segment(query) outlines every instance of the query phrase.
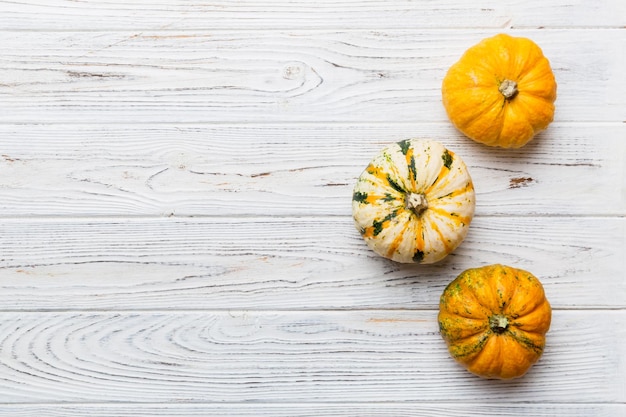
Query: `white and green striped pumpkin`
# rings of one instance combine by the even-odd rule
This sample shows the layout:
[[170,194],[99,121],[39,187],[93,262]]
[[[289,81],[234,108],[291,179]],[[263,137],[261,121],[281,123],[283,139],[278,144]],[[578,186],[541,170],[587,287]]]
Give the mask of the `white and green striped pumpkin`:
[[359,177],[353,192],[352,210],[356,226],[371,249],[382,256],[398,262],[427,264],[439,261],[453,251],[465,238],[475,210],[475,196],[473,184],[466,166],[461,159],[438,142],[430,140],[408,139],[386,147],[376,156]]

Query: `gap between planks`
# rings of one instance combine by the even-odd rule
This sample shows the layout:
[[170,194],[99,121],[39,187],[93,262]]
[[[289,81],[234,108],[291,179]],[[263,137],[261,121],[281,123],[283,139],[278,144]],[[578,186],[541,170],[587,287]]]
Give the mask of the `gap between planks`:
[[[143,128],[148,126],[152,129],[167,128],[174,128],[178,126],[204,128],[213,126],[237,128],[242,127],[248,128],[256,126],[267,128],[272,127],[279,129],[283,126],[295,127],[300,126],[310,128],[319,128],[319,123],[303,120],[286,119],[279,121],[272,120],[266,121],[261,120],[221,121],[170,121],[154,122],[142,120],[135,122],[125,122],[119,123],[105,121],[101,122],[87,121],[63,121],[59,122],[47,121],[42,123],[34,122],[24,122],[0,121],[0,126],[33,127],[39,128],[56,127],[90,126],[107,128],[111,126],[118,128],[127,128],[132,129],[136,127]],[[334,127],[343,127],[348,128],[357,125],[364,127],[372,126],[374,127],[394,125],[407,126],[430,126],[447,127],[451,126],[449,121],[379,120],[364,121],[360,120],[330,120],[324,122],[324,127],[320,130],[330,130]],[[579,119],[575,121],[562,120],[552,122],[548,128],[555,126],[596,126],[601,127],[624,126],[626,121],[602,120],[583,120]]]
[[[66,401],[52,402],[35,402],[13,403],[0,402],[0,416],[5,416],[3,407],[14,410],[34,408],[41,409],[47,408],[79,410],[90,411],[90,416],[95,417],[100,414],[91,414],[93,408],[101,408],[109,410],[122,410],[127,407],[135,409],[149,410],[156,408],[160,411],[182,412],[197,409],[201,412],[219,411],[225,407],[236,407],[240,410],[253,411],[266,408],[293,410],[294,409],[310,410],[314,408],[326,411],[330,408],[336,410],[340,408],[351,409],[358,409],[364,405],[368,407],[367,412],[375,411],[371,408],[381,407],[385,410],[375,410],[381,412],[380,416],[388,417],[389,406],[410,407],[412,413],[418,410],[420,406],[431,408],[450,408],[462,412],[466,412],[465,408],[482,409],[493,411],[519,409],[524,411],[522,415],[527,416],[529,406],[570,409],[574,410],[597,406],[617,411],[626,409],[625,403],[583,401],[574,403],[555,402],[525,403],[511,403],[504,405],[485,404],[478,402],[440,401],[414,400],[399,401],[393,400],[387,402],[365,400],[357,402],[350,402],[326,400],[322,403],[297,401],[272,402],[274,401],[248,403],[235,401],[222,401],[218,403],[204,402],[134,402],[126,401],[104,402],[70,402]],[[623,414],[612,414],[611,416],[620,416]],[[506,414],[506,416],[514,416],[517,414]],[[320,417],[327,415],[319,413]],[[550,414],[551,417],[557,414]]]
[[[208,315],[228,315],[235,317],[252,314],[269,315],[289,313],[298,314],[304,314],[321,313],[325,314],[364,313],[413,313],[422,312],[437,313],[438,309],[426,307],[404,308],[386,308],[374,307],[370,308],[364,307],[354,308],[348,307],[340,308],[312,308],[308,309],[280,308],[267,309],[261,308],[246,309],[242,308],[231,309],[227,308],[215,308],[207,309],[203,308],[171,309],[140,309],[142,308],[120,310],[112,308],[102,309],[88,309],[84,308],[68,309],[27,309],[23,310],[9,309],[0,309],[0,314],[8,314],[33,315],[46,314],[63,315],[90,314],[120,316],[129,315],[195,315],[199,314]],[[609,306],[597,307],[584,306],[578,307],[565,306],[563,307],[552,307],[552,311],[565,312],[569,311],[608,312],[618,313],[626,310],[626,307]]]
[[[182,215],[174,214],[152,215],[121,215],[117,216],[105,215],[100,216],[96,215],[84,216],[71,215],[29,216],[0,216],[0,222],[19,222],[23,221],[44,222],[102,222],[100,223],[127,221],[175,221],[179,220],[202,221],[207,221],[219,219],[225,221],[232,221],[241,220],[262,222],[264,220],[283,220],[287,223],[294,220],[310,221],[328,219],[334,220],[343,218],[350,219],[352,217],[337,213],[339,214],[313,215],[291,215],[279,214],[273,215],[269,214],[260,216],[255,214],[225,215],[212,214],[200,215]],[[520,218],[559,218],[566,217],[572,219],[617,219],[626,218],[626,213],[606,214],[589,214],[563,215],[553,213],[537,214],[523,214],[515,213],[511,214],[499,213],[492,214],[476,214],[473,218],[505,218],[509,217]]]
[[233,29],[200,27],[176,29],[156,27],[112,28],[105,28],[89,29],[85,28],[75,29],[26,29],[22,28],[10,29],[0,29],[0,34],[7,33],[58,33],[62,34],[69,33],[131,33],[135,36],[141,36],[147,33],[177,33],[182,38],[186,32],[196,33],[201,32],[209,32],[219,34],[236,32],[263,32],[267,33],[292,32],[326,33],[331,32],[351,33],[364,32],[388,32],[399,31],[423,33],[427,32],[440,33],[448,33],[474,31],[479,32],[489,31],[493,32],[514,30],[515,31],[533,31],[537,30],[546,31],[578,30],[589,31],[604,31],[625,30],[625,26],[619,25],[608,26],[562,25],[545,26],[539,25],[512,25],[505,24],[497,26],[466,26],[444,27],[388,26],[352,26],[348,28],[339,25],[320,28],[303,28],[284,26],[273,26],[272,28],[239,26]]

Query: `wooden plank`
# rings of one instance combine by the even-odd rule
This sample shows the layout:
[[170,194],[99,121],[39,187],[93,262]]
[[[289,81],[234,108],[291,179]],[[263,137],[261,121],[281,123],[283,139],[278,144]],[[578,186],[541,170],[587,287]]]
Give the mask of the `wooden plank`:
[[476,144],[458,133],[449,123],[427,124],[387,124],[163,125],[0,125],[1,148],[0,153],[0,217],[36,216],[199,216],[272,215],[276,216],[329,215],[349,216],[351,212],[350,198],[356,179],[374,155],[385,145],[411,137],[431,138],[443,143],[463,158],[469,167],[477,193],[477,215],[626,215],[626,160],[626,127],[623,123],[607,124],[556,123],[522,150],[500,150]]
[[524,378],[507,382],[483,380],[468,373],[449,358],[445,344],[438,334],[436,311],[375,311],[253,313],[246,311],[181,313],[0,313],[1,396],[3,403],[124,402],[281,402],[285,403],[372,402],[453,402],[522,404],[527,403],[625,403],[626,373],[622,359],[626,346],[626,314],[625,310],[555,311],[544,355]]
[[[0,62],[0,123],[131,123],[182,122],[292,122],[296,121],[335,122],[448,122],[441,101],[440,85],[446,71],[468,47],[495,32],[478,30],[292,31],[231,30],[227,31],[174,32],[0,32],[0,42],[3,46],[3,58]],[[621,122],[626,119],[623,69],[626,31],[617,29],[597,31],[574,29],[570,30],[513,30],[511,34],[533,38],[541,46],[552,64],[559,87],[555,121],[606,121]]]
[[[426,0],[320,0],[314,4],[296,0],[186,2],[159,0],[123,3],[119,0],[0,0],[0,412],[0,416],[332,416],[626,416],[626,252],[625,91],[626,2],[617,0],[492,1]],[[412,136],[435,137],[463,155],[472,170],[479,197],[476,220],[464,245],[444,263],[427,267],[403,266],[381,259],[367,249],[351,224],[349,196],[356,176],[382,144]],[[436,330],[436,305],[442,289],[462,268],[500,262],[528,269],[539,275],[556,310],[546,354],[526,378],[506,383],[476,379],[452,363]],[[559,83],[556,121],[537,141],[519,151],[494,150],[466,141],[450,126],[441,107],[438,86],[446,68],[473,42],[500,31],[535,38],[551,60]]]
[[299,404],[173,404],[168,403],[147,405],[139,403],[125,404],[33,405],[0,405],[0,417],[30,417],[35,416],[58,417],[138,417],[143,416],[200,417],[229,416],[248,417],[263,416],[286,417],[425,417],[448,417],[454,415],[460,415],[468,417],[526,417],[530,415],[536,417],[612,417],[624,415],[626,411],[626,404],[548,404],[544,403],[510,404],[505,400],[503,404],[461,404],[421,402],[403,403],[391,403],[313,404],[309,403]]
[[313,4],[301,0],[229,1],[224,0],[200,3],[180,1],[157,1],[126,2],[119,0],[80,1],[49,0],[44,3],[34,0],[0,1],[0,28],[15,30],[152,30],[156,29],[199,30],[242,28],[261,28],[265,29],[286,28],[339,28],[356,29],[423,27],[433,28],[450,27],[482,27],[497,29],[511,27],[623,27],[626,23],[624,3],[620,1],[602,0],[592,2],[581,0],[553,0],[549,2],[536,0],[501,2],[484,0],[469,2],[458,0],[424,0],[417,2],[406,0],[375,2],[360,0],[320,0]]
[[378,308],[435,309],[445,286],[464,269],[488,264],[501,263],[529,270],[542,280],[549,299],[555,308],[626,308],[626,218],[556,217],[476,217],[467,238],[454,254],[435,265],[402,265],[380,258],[368,249],[349,217],[313,218],[103,219],[75,219],[3,220],[0,227],[0,311],[70,310],[221,309],[329,309]]

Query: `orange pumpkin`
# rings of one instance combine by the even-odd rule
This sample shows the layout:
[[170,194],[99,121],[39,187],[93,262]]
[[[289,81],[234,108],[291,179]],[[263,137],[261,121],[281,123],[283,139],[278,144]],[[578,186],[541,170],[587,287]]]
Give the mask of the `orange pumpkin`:
[[545,344],[545,335],[549,329],[551,320],[551,308],[540,281],[529,272],[502,265],[492,265],[464,271],[447,286],[440,299],[440,309],[438,317],[440,332],[447,344],[451,356],[468,370],[481,377],[497,379],[508,379],[522,376],[542,355]]
[[524,146],[539,132],[545,129],[553,120],[556,96],[556,82],[548,60],[543,54],[542,49],[529,39],[500,34],[486,39],[468,49],[458,62],[451,66],[444,78],[442,86],[443,104],[452,123],[464,134],[475,141],[491,146],[507,148],[518,148]]

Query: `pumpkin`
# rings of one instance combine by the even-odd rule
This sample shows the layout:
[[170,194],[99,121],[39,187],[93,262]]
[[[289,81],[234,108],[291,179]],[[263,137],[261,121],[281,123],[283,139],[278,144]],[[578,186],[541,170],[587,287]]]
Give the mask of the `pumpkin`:
[[357,180],[353,193],[352,210],[355,224],[369,247],[379,255],[397,262],[427,264],[437,262],[453,251],[466,236],[475,208],[475,196],[473,184],[466,166],[458,156],[438,142],[424,139],[409,139],[387,146],[376,155]]
[[465,52],[458,62],[451,66],[443,79],[442,88],[443,104],[450,120],[463,134],[476,141],[491,146],[507,148],[518,148],[524,146],[539,132],[545,129],[553,120],[556,96],[556,82],[548,60],[538,45],[529,39],[500,34],[493,37],[485,39]]
[[545,296],[543,288],[539,280],[529,272],[504,265],[491,265],[464,271],[446,287],[440,299],[440,308],[438,317],[440,332],[447,344],[451,356],[471,372],[482,377],[496,379],[508,379],[522,376],[543,354],[545,343],[545,335],[549,329],[551,320],[551,307]]

